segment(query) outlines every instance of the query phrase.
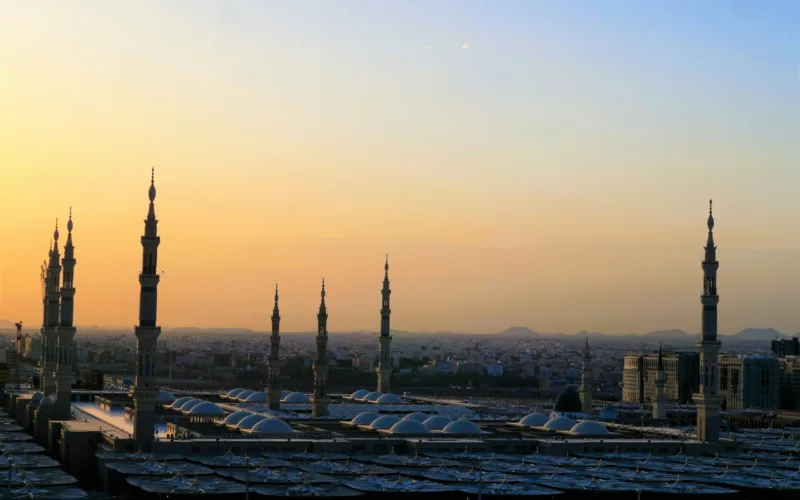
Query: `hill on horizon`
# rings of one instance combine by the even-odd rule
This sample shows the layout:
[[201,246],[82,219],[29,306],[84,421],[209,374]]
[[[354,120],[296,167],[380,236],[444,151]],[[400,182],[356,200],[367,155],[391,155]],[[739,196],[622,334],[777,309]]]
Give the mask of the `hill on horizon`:
[[502,335],[525,335],[529,336],[534,335],[539,335],[528,327],[518,326],[514,326],[509,328],[499,333]]
[[678,329],[672,329],[670,330],[651,331],[645,335],[647,336],[658,337],[686,337],[695,335],[696,334],[691,334],[682,330]]
[[787,337],[783,333],[771,328],[746,328],[733,335],[735,337],[741,339],[748,339],[771,340],[778,338],[783,338]]

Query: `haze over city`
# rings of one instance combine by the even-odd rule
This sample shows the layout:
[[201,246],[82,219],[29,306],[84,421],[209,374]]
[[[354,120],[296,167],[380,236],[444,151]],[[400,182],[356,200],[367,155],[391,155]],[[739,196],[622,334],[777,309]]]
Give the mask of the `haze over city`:
[[321,278],[325,276],[330,330],[376,330],[385,253],[391,265],[393,327],[401,330],[493,333],[518,324],[543,332],[639,332],[676,328],[697,333],[708,198],[713,198],[721,278],[720,331],[729,334],[747,327],[772,327],[789,334],[800,331],[796,305],[800,299],[800,202],[797,197],[798,75],[797,3],[681,2],[647,5],[636,2],[608,2],[606,10],[552,2],[455,3],[257,2],[89,2],[91,10],[64,3],[1,2],[0,29],[0,210],[4,237],[0,253],[0,319],[41,323],[39,268],[57,216],[63,226],[72,205],[79,266],[76,325],[122,326],[136,324],[142,232],[151,165],[156,167],[160,245],[159,322],[165,326],[239,327],[268,330],[274,284],[280,283],[282,327],[286,332],[314,330]]

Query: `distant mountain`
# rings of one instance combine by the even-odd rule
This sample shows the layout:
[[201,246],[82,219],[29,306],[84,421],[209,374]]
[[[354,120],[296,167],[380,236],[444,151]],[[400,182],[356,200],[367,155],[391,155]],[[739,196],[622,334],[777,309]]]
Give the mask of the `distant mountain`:
[[673,329],[671,330],[652,331],[646,334],[646,336],[657,337],[669,338],[673,338],[677,337],[680,338],[694,335],[679,329]]
[[772,340],[776,338],[785,338],[784,334],[772,328],[746,328],[735,334],[733,336],[739,339],[768,340]]
[[15,322],[10,321],[2,319],[0,319],[0,328],[15,328]]
[[583,330],[575,334],[579,337],[592,337],[605,336],[605,334],[598,332],[589,332],[587,331]]
[[500,334],[503,335],[526,336],[538,335],[537,333],[526,327],[519,326],[515,326],[507,329]]

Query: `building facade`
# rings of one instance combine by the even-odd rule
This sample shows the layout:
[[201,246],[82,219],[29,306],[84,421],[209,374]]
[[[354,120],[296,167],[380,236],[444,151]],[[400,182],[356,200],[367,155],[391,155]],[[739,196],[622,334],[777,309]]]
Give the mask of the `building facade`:
[[800,356],[800,338],[794,337],[795,338],[787,339],[773,340],[771,344],[771,349],[774,355],[778,358],[784,358],[788,356]]
[[780,367],[780,408],[785,409],[800,410],[800,356],[789,356],[778,360]]
[[[664,393],[667,402],[682,404],[691,403],[693,393],[697,391],[699,382],[699,355],[695,352],[664,352],[662,356],[664,375]],[[658,365],[658,354],[646,355],[632,353],[624,356],[623,379],[623,402],[634,403],[644,403],[656,401],[657,393]]]
[[749,356],[721,356],[719,363],[719,393],[724,399],[726,409],[771,408],[780,408],[781,373],[779,360],[771,357]]

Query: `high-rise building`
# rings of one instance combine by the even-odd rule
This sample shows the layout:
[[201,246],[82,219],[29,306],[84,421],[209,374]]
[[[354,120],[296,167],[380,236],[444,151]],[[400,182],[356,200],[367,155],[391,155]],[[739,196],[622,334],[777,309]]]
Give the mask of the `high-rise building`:
[[148,213],[145,223],[144,234],[141,239],[143,250],[142,270],[139,276],[140,292],[139,325],[134,328],[137,340],[136,351],[136,364],[137,370],[133,389],[134,411],[134,445],[137,450],[149,451],[153,442],[155,419],[155,408],[158,389],[155,382],[157,341],[162,329],[157,324],[157,289],[160,279],[157,269],[157,258],[160,241],[157,231],[157,220],[155,215],[154,202],[156,195],[153,172],[148,195],[150,200]]
[[377,391],[385,393],[390,393],[390,380],[393,369],[391,357],[391,345],[390,316],[391,312],[390,305],[390,298],[391,292],[388,274],[388,255],[387,253],[385,265],[385,276],[383,282],[383,287],[381,293],[382,297],[381,320],[381,327],[379,339],[379,358],[377,371],[378,377]]
[[780,408],[785,409],[800,410],[800,356],[788,356],[779,360],[781,374],[780,393]]
[[701,302],[703,306],[702,315],[702,337],[697,346],[700,356],[700,379],[699,390],[693,398],[697,408],[697,440],[703,442],[715,442],[719,441],[720,421],[720,409],[723,398],[718,394],[718,354],[722,343],[717,338],[717,307],[719,300],[716,281],[719,264],[716,257],[716,248],[713,236],[714,221],[712,209],[712,202],[709,201],[709,215],[707,220],[708,234],[705,250],[705,258],[701,265],[704,273],[703,288]]
[[784,358],[788,356],[796,356],[800,355],[800,338],[795,337],[790,339],[783,339],[773,340],[771,344],[771,350],[777,358]]
[[[662,352],[662,363],[664,375],[664,394],[667,402],[682,404],[691,403],[693,394],[697,391],[699,383],[699,354],[694,351],[675,351],[673,352]],[[657,395],[658,365],[658,354],[644,355],[636,353],[630,353],[624,356],[623,379],[623,402],[642,403],[655,402]]]
[[719,360],[719,395],[723,397],[725,406],[729,409],[768,408],[780,408],[780,364],[776,358],[760,356],[721,356]]

